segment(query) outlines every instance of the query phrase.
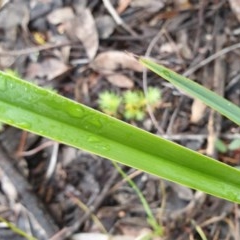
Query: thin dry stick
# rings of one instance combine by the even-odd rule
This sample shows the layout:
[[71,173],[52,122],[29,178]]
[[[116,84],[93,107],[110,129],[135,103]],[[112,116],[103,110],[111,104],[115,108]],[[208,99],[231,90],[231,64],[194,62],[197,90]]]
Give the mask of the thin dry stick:
[[220,216],[215,216],[211,218],[206,220],[200,224],[199,223],[200,228],[201,226],[202,228],[214,223],[221,221],[224,219],[225,219],[226,215],[227,214],[223,212]]
[[28,49],[14,50],[10,51],[6,51],[0,50],[0,56],[17,56],[15,57],[22,55],[26,55],[38,52],[55,48],[66,46],[66,45],[70,45],[75,43],[77,42],[64,41],[66,42],[57,43],[55,44],[51,43],[39,46],[27,48]]
[[238,204],[235,203],[234,205],[234,209],[235,223],[235,238],[236,240],[239,239],[240,235],[239,230],[239,211]]
[[171,214],[170,215],[169,217],[172,221],[184,216],[184,214],[187,215],[192,212],[196,207],[196,206],[200,208],[203,204],[205,201],[206,197],[206,193],[200,192],[201,191],[196,191],[193,198],[188,204],[188,205],[183,208],[178,210]]
[[167,128],[166,133],[168,135],[172,134],[172,130],[176,117],[177,119],[178,113],[179,113],[183,103],[185,99],[185,95],[183,95],[179,98],[178,103],[178,104],[173,113],[171,117]]
[[116,170],[114,170],[111,176],[108,181],[104,186],[104,187],[101,193],[95,200],[94,205],[89,207],[89,211],[83,215],[81,219],[80,220],[75,222],[72,226],[68,227],[65,227],[62,229],[51,238],[50,240],[63,240],[71,236],[83,223],[87,221],[87,220],[91,215],[101,204],[107,195],[110,188],[118,175],[118,171]]
[[235,238],[235,240],[239,240],[240,239],[236,239],[234,235],[236,234],[234,234],[235,232],[235,227],[233,222],[232,219],[226,217],[223,221],[226,222],[229,227],[229,232],[228,230],[229,234],[229,238],[225,238],[228,239],[232,238],[231,237]]
[[[172,134],[172,130],[175,120],[177,117],[183,102],[184,102],[185,97],[186,96],[182,95],[179,100],[179,103],[177,107],[174,111],[170,119],[166,132],[167,135],[171,135]],[[164,33],[169,42],[172,44],[177,56],[181,61],[182,63],[183,61],[183,60],[176,46],[176,45],[171,38],[167,31],[164,32]]]
[[164,32],[163,32],[166,38],[171,45],[171,46],[175,52],[176,54],[176,55],[181,62],[183,62],[183,59],[180,53],[179,48],[178,48],[176,43],[174,41],[170,35],[168,31],[164,30]]
[[52,141],[49,141],[45,142],[39,146],[31,150],[27,151],[20,152],[16,155],[19,157],[30,156],[37,153],[42,150],[46,148],[47,147],[51,146],[55,143]]
[[102,0],[105,7],[116,23],[117,25],[121,26],[129,33],[133,36],[137,36],[138,34],[126,24],[124,22],[117,12],[114,8],[109,0]]
[[28,134],[28,132],[24,131],[22,131],[22,132],[19,144],[17,149],[16,156],[16,157],[21,156],[21,154],[24,150]]
[[21,195],[20,203],[25,206],[31,214],[33,214],[35,218],[42,227],[46,232],[48,237],[52,236],[58,229],[53,220],[46,209],[33,192],[29,183],[20,173],[15,167],[13,163],[6,153],[5,152],[1,145],[0,148],[0,167],[4,172],[9,179],[11,179],[12,182],[16,189],[19,195],[20,193]]
[[[221,115],[216,112],[214,111],[216,110],[211,109],[210,113],[207,127],[209,136],[208,135],[207,141],[206,154],[217,159],[218,157],[218,152],[216,151],[215,142],[217,138],[218,140],[221,131],[222,119]],[[213,78],[212,88],[218,95],[223,96],[224,92],[224,81],[226,73],[225,69],[224,60],[220,58],[218,58],[214,63],[214,71],[213,76],[211,79]],[[225,42],[225,37],[219,34],[218,33],[215,37],[216,47],[216,51],[220,51]]]
[[[147,57],[149,57],[153,48],[162,35],[164,30],[164,28],[162,28],[157,35],[153,38],[148,47],[146,51],[144,56]],[[147,102],[147,110],[149,114],[151,120],[153,124],[160,134],[164,134],[164,132],[162,128],[159,125],[153,113],[153,111],[150,105]],[[148,92],[147,74],[147,70],[145,67],[143,70],[143,77],[142,75],[143,83],[143,90],[146,98],[147,98]]]
[[46,180],[48,181],[52,176],[56,168],[58,156],[59,147],[59,143],[58,142],[54,142],[53,149],[52,147],[52,152],[50,160],[47,171],[45,177]]
[[[90,210],[87,205],[83,202],[82,202],[80,198],[76,197],[75,195],[71,193],[67,193],[67,196],[72,199],[73,202],[82,210],[86,213],[88,213]],[[109,233],[107,231],[99,219],[95,214],[91,214],[90,216],[91,216],[93,222],[98,226],[102,233],[107,234]]]
[[189,69],[184,73],[183,72],[183,76],[187,77],[189,76],[201,68],[214,60],[219,57],[230,52],[239,48],[240,48],[240,43],[236,43],[238,44],[235,44],[231,46],[225,48],[219,51],[205,59],[198,64],[193,67]]
[[133,173],[129,174],[127,179],[123,179],[119,182],[117,183],[109,190],[108,195],[112,194],[114,192],[118,189],[125,183],[130,179],[131,180],[143,173],[143,171],[139,170],[135,170]]

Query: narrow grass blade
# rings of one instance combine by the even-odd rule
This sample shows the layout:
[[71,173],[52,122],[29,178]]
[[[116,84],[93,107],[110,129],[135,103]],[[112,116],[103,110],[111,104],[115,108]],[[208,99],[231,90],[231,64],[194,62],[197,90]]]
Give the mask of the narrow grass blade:
[[49,91],[36,86],[30,83],[0,72],[0,121],[17,127],[75,147],[80,148],[98,155],[167,179],[216,196],[240,203],[240,171],[207,157],[156,136],[82,105]]
[[124,179],[125,179],[138,196],[142,204],[144,209],[147,216],[147,220],[149,224],[152,228],[154,230],[154,234],[155,234],[158,236],[162,236],[163,234],[163,230],[162,226],[160,226],[155,218],[147,201],[143,194],[136,184],[135,184],[133,180],[129,178],[127,174],[122,170],[116,162],[112,161],[112,162],[114,166],[123,178]]
[[0,222],[2,222],[6,224],[8,228],[10,228],[14,233],[19,235],[23,237],[28,240],[38,240],[35,237],[31,236],[27,233],[22,230],[15,225],[13,223],[9,222],[1,217],[0,218]]
[[149,69],[156,73],[158,75],[170,82],[174,85],[187,93],[191,96],[199,99],[203,101],[207,105],[214,109],[240,126],[240,108],[232,103],[206,88],[191,80],[178,74],[163,66],[158,64],[151,60],[144,58],[140,58],[140,62]]

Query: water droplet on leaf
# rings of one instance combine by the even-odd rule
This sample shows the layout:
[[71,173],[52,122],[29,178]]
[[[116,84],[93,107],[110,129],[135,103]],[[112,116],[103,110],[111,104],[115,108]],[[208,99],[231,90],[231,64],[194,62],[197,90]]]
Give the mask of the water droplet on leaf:
[[14,87],[13,83],[10,82],[9,85],[10,89],[13,89]]
[[103,125],[103,124],[99,118],[92,116],[88,116],[85,118],[84,119],[82,123],[84,128],[88,130],[91,130],[95,132],[97,131],[98,132],[102,129]]
[[27,129],[31,128],[31,123],[23,121],[24,122],[20,122],[16,123],[18,126],[25,129],[26,128]]
[[90,136],[89,136],[87,140],[88,142],[92,144],[94,148],[104,151],[108,151],[110,150],[110,146],[109,145],[105,143],[100,139],[96,136],[92,136],[94,135]]
[[79,118],[80,116],[81,118],[84,112],[83,108],[82,108],[78,106],[72,106],[68,108],[68,112],[70,115],[70,116]]

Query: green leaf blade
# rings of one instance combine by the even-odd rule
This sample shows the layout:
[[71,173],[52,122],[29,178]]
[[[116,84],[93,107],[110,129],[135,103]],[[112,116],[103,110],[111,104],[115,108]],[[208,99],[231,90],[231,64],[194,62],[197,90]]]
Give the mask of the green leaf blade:
[[167,179],[208,193],[223,198],[240,203],[240,171],[218,162],[208,157],[204,156],[144,131],[75,102],[49,91],[38,87],[27,82],[0,72],[0,121],[4,122],[11,125],[63,143],[78,148],[91,152],[98,155]]
[[206,88],[191,80],[178,74],[171,70],[148,59],[144,58],[140,58],[140,62],[146,67],[174,85],[187,93],[191,96],[199,99],[203,101],[207,105],[217,111],[237,124],[240,125],[240,108],[232,103]]

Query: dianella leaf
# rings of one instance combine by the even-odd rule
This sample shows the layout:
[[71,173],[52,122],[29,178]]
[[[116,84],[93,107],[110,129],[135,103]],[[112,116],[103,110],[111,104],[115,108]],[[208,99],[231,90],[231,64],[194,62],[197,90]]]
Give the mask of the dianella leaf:
[[174,85],[187,93],[191,96],[199,99],[203,101],[207,105],[214,109],[240,126],[240,108],[217,94],[189,79],[180,75],[173,71],[149,59],[144,58],[140,58],[140,61],[143,65]]
[[17,78],[0,72],[0,121],[16,127],[20,128],[74,147],[82,149],[98,155],[161,177],[216,196],[240,203],[240,171],[230,167],[206,156],[201,155],[195,152],[130,125],[99,112],[49,91]]

